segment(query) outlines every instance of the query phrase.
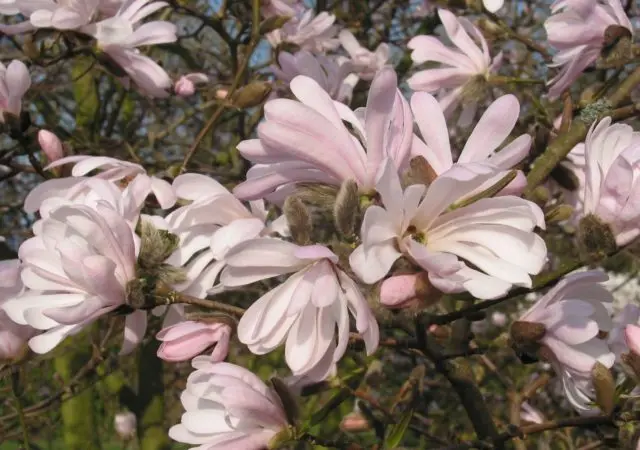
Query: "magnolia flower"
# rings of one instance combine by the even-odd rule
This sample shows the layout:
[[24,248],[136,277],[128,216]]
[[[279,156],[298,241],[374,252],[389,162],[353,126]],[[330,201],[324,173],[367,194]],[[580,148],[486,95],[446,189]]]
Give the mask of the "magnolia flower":
[[184,267],[188,281],[176,288],[187,294],[203,298],[215,283],[221,270],[225,267],[227,252],[235,245],[258,236],[279,230],[285,233],[281,228],[282,219],[269,226],[265,225],[267,214],[262,201],[252,202],[250,211],[223,186],[211,178],[198,174],[182,174],[174,180],[173,187],[178,198],[192,202],[177,209],[168,215],[165,220],[169,230],[180,238],[180,245],[166,262],[175,266]]
[[[20,245],[19,256],[23,264],[22,279],[27,289],[23,294],[4,303],[2,307],[11,319],[20,325],[28,325],[46,332],[29,340],[30,348],[37,353],[46,353],[58,345],[65,337],[78,332],[101,316],[115,310],[126,302],[126,284],[136,277],[135,267],[138,250],[132,227],[119,214],[103,202],[94,209],[81,205],[60,207],[51,212],[48,218],[43,220],[41,232]],[[123,352],[131,351],[142,337],[146,326],[146,311],[140,310],[127,316]]]
[[283,404],[275,390],[267,386],[255,375],[242,367],[222,362],[217,363],[211,357],[199,356],[194,359],[192,364],[196,370],[188,377],[186,389],[181,395],[181,401],[186,411],[182,416],[181,423],[172,427],[169,431],[169,436],[175,441],[198,446],[190,449],[222,450],[227,449],[261,450],[267,447],[271,439],[288,426],[287,416]]
[[174,87],[174,92],[178,95],[184,97],[192,96],[195,92],[195,85],[207,83],[209,79],[205,74],[199,73],[193,73],[182,76],[175,84]]
[[553,56],[553,62],[550,66],[560,68],[560,72],[549,81],[549,97],[558,98],[579,76],[585,69],[597,60],[605,43],[605,32],[609,26],[618,26],[623,27],[633,34],[633,28],[619,0],[583,1],[556,0],[552,6],[552,16],[546,20],[544,25],[547,33],[549,43],[559,51]]
[[335,49],[339,45],[339,41],[335,37],[338,28],[334,25],[335,20],[335,16],[324,11],[315,16],[314,9],[298,9],[295,16],[282,27],[267,34],[267,38],[272,47],[276,47],[282,43],[289,43],[294,44],[305,50],[322,52]]
[[237,331],[239,339],[255,354],[267,354],[285,342],[285,359],[294,375],[306,375],[310,378],[320,380],[326,377],[334,365],[345,353],[349,340],[349,314],[354,316],[357,331],[363,336],[368,355],[376,350],[379,339],[378,325],[357,284],[337,265],[338,257],[326,247],[319,245],[301,246],[274,238],[257,238],[237,245],[229,251],[226,257],[227,265],[221,275],[221,282],[228,287],[236,287],[285,274],[294,273],[285,282],[264,295],[249,307],[240,320]]
[[591,378],[591,372],[597,361],[609,369],[614,364],[615,356],[608,347],[606,341],[599,337],[600,332],[609,332],[612,328],[612,322],[605,304],[613,300],[612,296],[600,283],[607,280],[607,275],[601,271],[587,271],[568,275],[538,301],[520,318],[520,322],[525,322],[541,328],[535,335],[535,340],[542,348],[542,354],[554,367],[562,377],[565,393],[569,402],[579,413],[587,413],[592,409],[590,405],[593,397],[593,388]]
[[[33,11],[29,16],[32,26],[39,28],[54,28],[62,30],[77,29],[89,23],[98,10],[100,0],[69,1],[67,0],[44,0],[46,1],[32,2],[38,5],[33,7]],[[21,4],[28,2],[22,1]]]
[[38,141],[41,148],[49,161],[52,162],[60,159],[64,157],[64,151],[62,143],[58,137],[53,133],[47,130],[42,129],[38,133]]
[[593,124],[585,140],[586,175],[585,188],[583,192],[584,215],[594,214],[611,227],[619,246],[625,245],[640,235],[640,206],[638,202],[640,198],[640,133],[634,132],[630,126],[623,124],[611,124],[611,118],[607,117]]
[[211,347],[215,346],[212,352],[211,358],[213,362],[223,361],[226,357],[228,352],[231,332],[231,327],[224,323],[210,323],[190,321],[184,321],[161,330],[155,337],[162,342],[156,355],[163,360],[172,362],[189,360]]
[[28,341],[35,333],[33,328],[13,322],[2,309],[2,305],[11,298],[19,294],[23,289],[23,284],[20,277],[20,265],[19,260],[8,260],[4,261],[0,261],[0,360],[10,360],[19,356]]
[[428,188],[422,185],[410,185],[403,192],[397,172],[392,162],[388,160],[379,173],[376,189],[384,206],[371,205],[366,210],[361,229],[361,244],[350,256],[351,267],[361,280],[370,284],[382,279],[389,271],[394,262],[403,254],[425,270],[432,285],[445,293],[468,291],[474,296],[481,299],[497,298],[507,293],[513,285],[531,287],[531,274],[538,274],[546,260],[546,247],[543,240],[532,231],[536,227],[545,227],[542,212],[537,205],[517,197],[509,196],[481,199],[470,205],[460,207],[447,212],[448,208],[495,176],[496,171],[493,167],[476,163],[457,165],[435,179]]
[[[504,171],[509,170],[525,158],[529,151],[532,141],[531,137],[526,134],[521,135],[496,152],[509,135],[515,126],[519,116],[520,106],[516,97],[510,94],[500,97],[491,104],[479,120],[468,139],[457,160],[458,163],[488,163]],[[424,156],[436,175],[444,173],[453,166],[453,159],[445,117],[434,97],[426,93],[415,93],[411,98],[411,106],[414,117],[426,146],[419,140],[414,140],[413,154]],[[506,194],[520,194],[526,185],[526,179],[522,171],[518,171],[518,175],[501,193]],[[495,179],[490,180],[487,187],[495,183],[507,173],[501,171]]]
[[82,27],[81,31],[94,37],[97,41],[97,45],[122,68],[142,92],[151,96],[160,97],[166,97],[172,84],[170,77],[161,67],[148,57],[140,53],[136,48],[141,46],[174,42],[178,39],[176,35],[177,27],[168,21],[155,21],[137,25],[140,21],[158,10],[167,6],[167,2],[148,0],[125,0],[115,16]]
[[22,108],[22,98],[31,85],[31,79],[27,68],[21,61],[13,60],[8,66],[4,66],[0,61],[0,123],[5,123],[5,114],[11,114],[15,116],[19,116]]
[[353,87],[348,84],[346,80],[352,69],[351,63],[347,62],[339,63],[337,58],[302,50],[293,54],[282,51],[278,56],[278,66],[274,65],[272,67],[275,76],[288,85],[297,75],[303,75],[312,79],[333,99],[339,101],[347,101],[351,98]]
[[339,39],[342,46],[349,54],[350,60],[356,74],[361,78],[365,80],[372,80],[378,71],[382,69],[387,63],[390,56],[390,51],[389,47],[386,43],[382,43],[376,48],[375,53],[360,45],[352,33],[347,30],[342,30],[339,35]]
[[457,49],[445,46],[437,37],[422,35],[414,37],[409,41],[408,46],[412,51],[411,58],[414,63],[420,64],[431,61],[443,64],[444,67],[421,70],[411,76],[407,81],[412,90],[437,93],[440,106],[448,118],[459,104],[463,103],[463,117],[472,118],[476,111],[478,85],[484,83],[490,74],[495,72],[499,68],[502,58],[502,52],[492,59],[486,41],[479,30],[467,19],[463,17],[458,18],[447,10],[439,9],[438,13],[447,35]]
[[[355,180],[362,191],[367,192],[374,188],[376,174],[385,157],[391,157],[400,171],[408,166],[413,138],[413,125],[409,106],[397,88],[396,73],[390,68],[385,68],[378,73],[371,85],[366,108],[355,112],[345,105],[335,101],[313,80],[304,76],[298,76],[292,80],[290,88],[299,101],[278,99],[267,102],[265,106],[265,121],[258,126],[258,139],[242,141],[238,146],[240,153],[247,159],[257,164],[247,172],[247,180],[236,187],[233,192],[241,199],[258,199],[277,191],[276,198],[284,198],[286,193],[298,182],[313,182],[339,186],[344,180]],[[351,125],[352,133],[345,125],[343,121]]]
[[304,11],[304,3],[300,0],[264,0],[261,5],[261,12],[263,17],[267,18],[275,16],[287,16],[294,17],[299,13]]
[[[154,195],[162,209],[172,208],[176,201],[176,197],[170,184],[160,178],[148,175],[146,171],[141,165],[105,156],[71,156],[59,159],[45,168],[50,169],[66,164],[75,163],[71,173],[73,177],[82,178],[94,171],[98,171],[94,178],[102,179],[125,186],[131,193],[134,203],[141,205],[150,194]],[[41,191],[47,191],[51,188],[44,182],[30,194],[38,198]]]
[[114,415],[114,428],[119,437],[126,440],[130,439],[134,436],[136,431],[137,421],[135,414],[129,411],[118,413]]

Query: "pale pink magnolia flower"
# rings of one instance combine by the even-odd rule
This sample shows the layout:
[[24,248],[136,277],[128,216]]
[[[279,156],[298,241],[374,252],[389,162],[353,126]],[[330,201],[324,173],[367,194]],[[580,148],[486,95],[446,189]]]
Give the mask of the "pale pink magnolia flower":
[[[35,2],[29,15],[30,22],[34,28],[54,28],[62,30],[69,30],[79,28],[89,23],[98,11],[100,0],[87,0],[79,1],[57,0],[46,0]],[[27,0],[21,0],[20,5],[27,3]]]
[[11,114],[15,116],[19,116],[22,109],[22,99],[24,95],[31,86],[31,81],[28,69],[22,61],[14,60],[7,66],[3,65],[0,61],[0,123],[5,123],[5,114]]
[[221,283],[227,287],[236,287],[286,274],[294,273],[285,282],[268,292],[250,306],[239,322],[237,331],[239,340],[255,354],[265,354],[285,343],[285,360],[294,375],[307,375],[310,379],[320,380],[328,376],[335,363],[340,360],[346,351],[349,340],[349,315],[354,316],[357,331],[362,335],[368,355],[376,350],[379,339],[379,331],[377,322],[358,286],[337,264],[339,258],[326,247],[319,245],[301,246],[275,238],[258,238],[238,244],[229,251],[226,257],[227,265],[221,275]]
[[165,219],[167,229],[180,238],[180,247],[168,258],[167,263],[179,267],[184,267],[188,281],[175,287],[182,292],[198,297],[204,297],[215,284],[220,272],[225,266],[227,252],[235,245],[253,238],[275,232],[287,233],[283,218],[266,225],[267,213],[262,201],[251,202],[249,210],[223,186],[212,178],[199,174],[184,174],[177,177],[172,184],[177,197],[190,202],[169,214]]
[[268,18],[275,16],[287,16],[294,17],[305,10],[304,2],[300,0],[266,0],[262,2],[261,11],[263,17]]
[[[400,171],[408,167],[413,139],[413,121],[408,103],[397,88],[397,77],[392,68],[385,68],[378,73],[371,85],[366,108],[353,111],[345,105],[335,101],[313,80],[304,76],[297,76],[290,84],[291,90],[298,100],[278,99],[267,102],[265,106],[265,121],[258,126],[258,139],[243,141],[237,146],[243,157],[256,164],[247,172],[247,180],[234,188],[234,194],[243,199],[258,199],[267,196],[272,199],[283,199],[299,182],[313,182],[339,186],[344,180],[355,180],[362,193],[374,190],[377,171],[386,157],[391,157]],[[351,124],[351,130],[345,126],[344,122]]]
[[125,0],[122,4],[116,15],[101,21],[83,26],[80,31],[94,37],[97,41],[97,45],[119,65],[142,92],[153,97],[166,97],[172,85],[171,79],[161,66],[137,50],[137,47],[151,45],[175,42],[177,38],[177,26],[167,21],[154,21],[139,25],[142,19],[167,6],[167,2],[148,0]]
[[544,240],[532,231],[537,226],[544,229],[544,216],[538,206],[526,200],[512,196],[484,198],[470,205],[447,211],[453,205],[494,177],[497,170],[491,166],[477,163],[457,164],[434,180],[428,188],[422,185],[411,185],[403,191],[396,169],[388,159],[386,164],[381,168],[376,186],[383,206],[371,205],[366,210],[360,233],[362,243],[350,256],[351,267],[361,280],[369,284],[379,281],[387,274],[395,261],[403,255],[425,270],[431,283],[443,292],[451,293],[468,291],[478,299],[491,299],[505,295],[513,285],[531,287],[531,275],[539,273],[546,261],[547,252]]
[[114,419],[114,428],[119,437],[126,440],[133,438],[136,432],[137,420],[135,414],[129,411],[126,411],[115,414]]
[[387,43],[382,43],[377,47],[375,51],[371,51],[362,46],[351,32],[347,30],[342,30],[339,35],[339,39],[342,46],[348,53],[355,73],[361,78],[368,81],[372,80],[378,71],[382,69],[387,63],[390,57],[390,49]]
[[335,36],[338,30],[335,24],[335,16],[325,11],[315,15],[314,9],[310,9],[300,9],[296,11],[296,15],[279,29],[272,31],[266,35],[268,41],[274,48],[283,43],[287,43],[294,44],[305,50],[323,52],[336,49],[339,45],[339,41]]
[[462,116],[468,119],[474,117],[477,106],[477,102],[472,99],[465,99],[465,88],[472,89],[470,84],[479,79],[485,80],[489,75],[496,72],[502,62],[502,51],[492,59],[486,41],[479,30],[467,19],[463,17],[457,18],[453,13],[439,8],[438,13],[447,35],[456,48],[446,46],[437,37],[424,35],[416,36],[409,41],[408,46],[412,51],[411,58],[414,63],[437,62],[444,66],[421,70],[412,75],[407,81],[411,89],[431,93],[437,93],[438,100],[441,108],[448,118],[461,103],[463,108]]
[[50,163],[60,159],[64,157],[64,151],[62,143],[58,137],[53,133],[47,130],[42,129],[38,133],[38,141],[41,148]]
[[560,72],[549,81],[549,97],[553,99],[558,97],[571,86],[585,69],[598,59],[604,44],[604,35],[607,28],[613,25],[625,27],[633,34],[633,28],[619,0],[592,0],[588,1],[580,0],[556,0],[552,6],[553,15],[546,20],[544,26],[546,30],[549,44],[559,50],[553,57],[553,63],[549,67],[560,68]]
[[584,214],[593,214],[610,225],[619,246],[625,245],[637,237],[640,233],[640,133],[634,131],[628,124],[611,124],[611,118],[607,117],[593,124],[585,140],[586,175],[585,188],[583,192]]
[[[100,317],[113,311],[125,303],[127,283],[136,277],[135,269],[138,247],[134,232],[130,224],[107,204],[103,202],[94,209],[82,205],[58,207],[43,221],[40,233],[24,242],[19,248],[19,257],[23,265],[22,279],[27,290],[21,295],[4,303],[2,307],[11,319],[20,325],[28,325],[46,332],[30,339],[29,344],[32,350],[41,354],[49,352],[68,336],[77,333]],[[127,316],[125,327],[125,340],[121,352],[126,353],[134,349],[143,337],[147,321],[147,311],[139,310]]]
[[231,327],[223,323],[208,323],[192,321],[184,321],[163,329],[155,337],[162,342],[157,352],[157,356],[165,361],[176,362],[189,360],[203,352],[209,348],[213,347],[211,355],[212,361],[216,362],[223,361],[226,357],[228,353],[231,334]]
[[189,375],[185,391],[181,395],[180,399],[186,411],[182,416],[180,424],[171,427],[168,434],[173,440],[195,446],[190,450],[232,450],[261,450],[267,448],[271,439],[288,426],[287,416],[278,394],[255,375],[246,369],[236,365],[223,362],[215,362],[211,357],[199,356],[193,360],[192,365],[196,370]]
[[0,14],[5,15],[15,15],[20,13],[20,9],[18,8],[18,4],[19,0],[0,0]]
[[186,97],[190,96],[194,94],[196,89],[196,84],[203,84],[208,82],[209,78],[205,74],[201,73],[193,73],[182,76],[175,84],[174,87],[174,91],[177,95],[182,97]]
[[[50,169],[67,164],[74,164],[69,181],[74,178],[84,178],[93,171],[97,171],[93,178],[103,179],[124,186],[132,195],[136,204],[142,205],[148,196],[153,194],[162,209],[172,208],[176,201],[176,197],[170,184],[166,181],[160,178],[148,175],[145,168],[138,164],[109,157],[79,155],[62,158],[48,165],[45,169]],[[56,180],[51,180],[40,185],[40,190],[45,191],[51,188],[46,184]]]
[[606,273],[599,271],[589,271],[570,274],[562,279],[559,283],[536,302],[519,320],[545,325],[546,332],[539,343],[549,351],[552,359],[551,364],[562,378],[565,394],[569,402],[580,414],[591,413],[594,393],[591,377],[591,372],[595,363],[599,362],[609,369],[615,363],[615,356],[603,339],[599,338],[599,333],[611,331],[613,324],[606,306],[613,301],[612,295],[600,284],[608,279]]
[[[507,171],[522,161],[527,156],[533,139],[527,134],[522,134],[499,150],[498,149],[509,136],[516,124],[519,116],[520,106],[516,97],[510,94],[499,97],[493,102],[484,113],[471,133],[457,159],[457,163],[488,163],[502,171],[480,189],[487,188],[499,181]],[[414,141],[413,154],[423,156],[438,176],[453,167],[453,156],[445,116],[438,106],[437,100],[428,93],[418,92],[411,97],[411,108],[424,142],[417,139]],[[501,193],[519,195],[526,186],[526,178],[520,169],[516,177]]]
[[337,58],[317,53],[313,53],[305,50],[301,50],[293,54],[282,51],[278,54],[278,65],[272,65],[271,68],[276,78],[284,82],[288,86],[294,78],[299,75],[303,75],[312,79],[333,99],[338,101],[347,103],[351,99],[353,87],[349,85],[346,81],[347,76],[352,72],[352,65],[347,61],[340,63]]
[[20,263],[18,259],[10,260],[0,261],[0,360],[10,360],[15,358],[20,355],[27,342],[36,332],[32,327],[18,324],[12,321],[2,309],[2,305],[8,300],[20,294],[24,287],[20,275]]

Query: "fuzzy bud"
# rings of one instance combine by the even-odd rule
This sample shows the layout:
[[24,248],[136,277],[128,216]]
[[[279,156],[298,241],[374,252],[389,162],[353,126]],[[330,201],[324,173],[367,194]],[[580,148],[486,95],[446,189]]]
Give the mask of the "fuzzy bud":
[[596,362],[591,371],[591,375],[596,395],[596,402],[602,411],[609,415],[613,411],[615,404],[615,391],[616,385],[610,370],[600,362]]
[[40,130],[37,137],[40,146],[42,150],[46,156],[49,163],[53,162],[64,157],[64,153],[63,146],[61,142],[57,136],[53,133],[47,130]]
[[283,212],[287,220],[292,238],[293,238],[294,242],[300,245],[305,245],[310,242],[311,234],[313,230],[311,216],[309,211],[303,202],[299,197],[293,195],[286,198],[283,207]]
[[551,208],[545,212],[545,221],[547,224],[552,223],[562,222],[567,220],[571,218],[574,210],[570,205],[565,204],[561,204]]
[[600,261],[614,252],[617,248],[615,237],[609,225],[603,222],[596,215],[590,214],[581,219],[579,223],[577,236],[578,238],[578,244],[581,260],[586,263],[594,263]]
[[297,399],[296,397],[285,381],[277,377],[273,377],[270,381],[271,386],[278,396],[282,403],[289,424],[295,426],[299,420],[300,415],[300,411]]
[[640,381],[640,356],[632,352],[620,354],[620,358],[626,371],[630,373],[637,381]]
[[270,83],[261,81],[256,81],[243,87],[234,93],[232,97],[232,102],[235,107],[243,109],[254,107],[260,105],[267,97],[271,91],[272,87]]
[[511,338],[517,346],[527,346],[536,343],[543,338],[546,332],[546,329],[544,325],[539,323],[523,321],[516,321],[511,325],[510,332]]
[[441,297],[441,292],[434,288],[429,281],[426,273],[423,272],[416,274],[395,275],[383,281],[380,287],[380,302],[385,306],[391,308],[406,308],[412,306],[427,307],[438,301]]
[[358,186],[354,180],[346,180],[341,185],[335,201],[333,210],[334,222],[337,230],[344,236],[352,236],[357,226],[357,221],[360,215],[360,202],[358,192]]
[[438,175],[428,162],[423,156],[416,156],[410,160],[409,169],[406,174],[405,183],[406,185],[417,184],[422,184],[428,186],[436,179]]

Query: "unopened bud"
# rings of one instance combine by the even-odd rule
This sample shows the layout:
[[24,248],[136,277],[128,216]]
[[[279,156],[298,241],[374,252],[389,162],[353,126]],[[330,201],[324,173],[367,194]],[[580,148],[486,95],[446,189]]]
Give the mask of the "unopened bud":
[[625,341],[631,352],[640,358],[640,327],[630,324],[625,327],[624,333],[625,337]]
[[626,371],[630,373],[636,381],[640,382],[640,356],[635,354],[632,351],[627,353],[620,354],[620,358]]
[[55,161],[64,157],[63,145],[57,136],[53,133],[47,130],[40,130],[38,133],[38,141],[41,148],[50,163]]
[[354,233],[360,213],[360,204],[358,192],[358,186],[354,180],[346,180],[341,185],[335,200],[333,211],[334,221],[337,230],[344,236],[350,236]]
[[632,46],[633,42],[631,31],[626,27],[619,25],[610,25],[605,30],[603,38],[603,44],[600,57],[596,62],[596,67],[600,69],[605,69],[621,67],[629,61],[633,56]]
[[596,395],[596,402],[602,411],[609,415],[613,411],[615,404],[615,391],[616,385],[610,370],[600,362],[596,362],[591,371],[591,376]]
[[561,204],[551,208],[545,214],[545,221],[548,225],[550,223],[555,223],[565,221],[571,218],[574,210],[570,205],[565,204]]
[[370,428],[369,423],[362,413],[354,411],[350,413],[343,417],[341,421],[339,426],[342,431],[355,433],[369,430]]
[[254,107],[259,105],[264,101],[271,91],[272,88],[270,83],[261,81],[256,81],[243,87],[234,93],[232,97],[232,102],[234,106],[241,109]]
[[114,428],[119,437],[124,440],[128,440],[134,437],[136,430],[137,421],[135,414],[129,411],[119,413],[115,414],[114,419]]
[[592,263],[600,261],[614,252],[617,248],[615,237],[609,225],[600,220],[600,218],[592,214],[589,214],[580,220],[577,234],[578,244],[581,260],[586,263]]
[[208,78],[205,74],[199,73],[193,73],[182,76],[178,80],[174,86],[174,90],[175,94],[182,97],[186,97],[190,96],[194,94],[196,89],[196,84],[201,84],[206,83],[210,80]]
[[307,208],[299,197],[292,195],[285,200],[283,207],[283,212],[287,220],[290,232],[294,242],[300,245],[305,245],[310,242],[312,229],[312,223],[311,216]]
[[441,299],[442,293],[431,284],[425,271],[417,274],[396,275],[384,280],[380,287],[380,302],[384,305],[390,308],[406,308],[423,309],[434,304]]
[[516,321],[511,325],[510,332],[511,338],[517,346],[525,346],[536,343],[542,339],[546,333],[546,329],[544,325],[540,323],[523,321]]

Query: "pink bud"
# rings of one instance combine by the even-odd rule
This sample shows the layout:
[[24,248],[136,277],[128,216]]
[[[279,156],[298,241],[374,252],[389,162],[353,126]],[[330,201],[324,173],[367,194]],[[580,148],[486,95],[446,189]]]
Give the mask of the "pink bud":
[[117,434],[123,439],[130,439],[134,436],[136,429],[136,424],[137,422],[135,414],[129,411],[117,413],[114,418],[114,427]]
[[221,361],[225,359],[228,353],[231,330],[228,324],[220,323],[206,323],[190,321],[186,321],[163,329],[156,336],[157,339],[163,342],[157,352],[158,357],[164,360],[173,362],[189,360],[198,355],[210,347],[215,345],[211,356],[216,361]]
[[401,275],[393,276],[383,281],[380,290],[380,302],[384,305],[391,308],[402,308],[407,306],[417,295],[418,274],[411,274],[407,275]]
[[344,431],[353,432],[364,431],[370,428],[369,424],[367,420],[361,413],[357,412],[352,412],[344,416],[340,424],[340,428]]
[[506,324],[508,319],[505,313],[497,311],[492,313],[491,317],[491,321],[493,325],[500,327],[504,327]]
[[627,345],[632,353],[636,355],[640,356],[640,327],[635,325],[627,325],[625,328],[625,340]]
[[178,96],[187,97],[193,95],[195,92],[195,88],[196,84],[205,83],[209,81],[207,76],[201,73],[193,73],[180,77],[174,86],[174,91]]
[[223,99],[227,97],[228,95],[228,90],[224,89],[218,89],[216,92],[216,97],[219,99]]
[[12,360],[18,358],[25,349],[27,341],[35,334],[35,330],[29,326],[21,325],[15,323],[8,318],[4,311],[0,310],[0,361],[5,360]]
[[38,141],[41,148],[47,157],[47,158],[50,163],[55,161],[64,157],[64,152],[63,147],[61,142],[57,136],[51,132],[43,129],[38,132]]

